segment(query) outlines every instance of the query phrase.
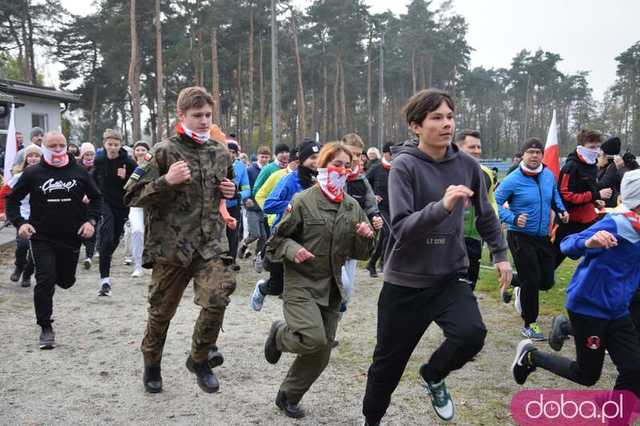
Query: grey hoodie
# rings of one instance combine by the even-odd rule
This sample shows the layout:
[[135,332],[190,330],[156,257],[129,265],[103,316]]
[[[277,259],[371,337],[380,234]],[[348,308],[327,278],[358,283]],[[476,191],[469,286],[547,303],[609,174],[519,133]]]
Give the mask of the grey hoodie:
[[424,288],[436,285],[446,276],[466,273],[469,265],[463,235],[464,202],[458,202],[451,214],[446,210],[441,202],[448,185],[465,185],[475,192],[471,200],[476,212],[476,227],[482,237],[488,244],[496,262],[507,260],[507,247],[500,231],[500,224],[493,208],[487,198],[482,172],[476,160],[464,153],[454,144],[450,144],[445,158],[440,161],[433,160],[412,142],[407,142],[402,146],[392,147],[393,161],[389,177],[389,198],[392,234],[386,249],[384,276],[386,282],[404,287]]

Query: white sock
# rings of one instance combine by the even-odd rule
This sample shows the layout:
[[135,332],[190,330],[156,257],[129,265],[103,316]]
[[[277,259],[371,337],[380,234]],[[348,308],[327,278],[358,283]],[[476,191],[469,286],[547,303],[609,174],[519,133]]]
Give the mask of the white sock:
[[106,278],[101,278],[101,285],[106,283],[110,285],[110,277],[104,277]]

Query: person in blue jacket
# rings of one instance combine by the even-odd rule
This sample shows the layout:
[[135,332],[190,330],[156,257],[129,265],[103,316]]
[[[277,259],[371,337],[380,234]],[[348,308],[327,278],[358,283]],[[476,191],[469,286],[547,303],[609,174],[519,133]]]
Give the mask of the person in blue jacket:
[[237,143],[233,142],[227,142],[227,148],[235,159],[233,164],[234,172],[234,182],[238,190],[235,198],[226,201],[226,206],[228,211],[237,220],[237,227],[234,229],[226,228],[226,233],[229,245],[229,254],[233,259],[233,269],[237,271],[241,268],[235,263],[240,240],[243,234],[242,203],[251,196],[251,189],[246,166],[239,158],[239,147]]
[[567,289],[566,306],[573,331],[577,360],[573,360],[535,349],[530,340],[524,340],[519,343],[511,370],[517,383],[524,384],[529,374],[539,367],[579,384],[587,386],[595,386],[601,374],[605,353],[608,352],[619,373],[619,379],[613,389],[633,391],[640,399],[640,340],[630,315],[629,307],[640,282],[640,169],[625,173],[621,185],[622,207],[611,213],[582,232],[568,236],[561,241],[561,252],[574,259],[584,257],[577,268]]
[[[312,187],[315,182],[317,173],[317,162],[321,146],[313,140],[307,139],[298,147],[298,155],[299,165],[297,169],[281,178],[264,203],[263,210],[266,214],[275,214],[276,218],[274,221],[272,234],[282,218],[295,194]],[[270,269],[270,276],[268,280],[261,280],[257,282],[251,297],[251,306],[254,311],[261,311],[266,295],[279,295],[283,292],[284,268],[282,263],[271,262]]]
[[[522,335],[533,340],[544,340],[544,335],[537,321],[539,310],[539,290],[550,290],[554,283],[554,249],[549,237],[552,211],[556,212],[561,220],[566,223],[569,218],[558,191],[553,173],[542,164],[544,147],[540,139],[530,138],[522,148],[523,156],[519,167],[505,178],[498,188],[495,195],[501,221],[508,227],[507,240],[521,283],[514,291],[516,309],[522,316],[524,323]],[[503,206],[508,201],[508,208]]]

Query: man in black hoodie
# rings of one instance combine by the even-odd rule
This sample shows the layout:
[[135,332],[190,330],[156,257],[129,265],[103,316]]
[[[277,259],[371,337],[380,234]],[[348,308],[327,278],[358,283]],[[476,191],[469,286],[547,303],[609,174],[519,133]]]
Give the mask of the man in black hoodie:
[[125,206],[123,199],[125,192],[124,187],[136,166],[135,161],[129,157],[127,151],[122,148],[122,139],[120,133],[108,128],[103,135],[104,155],[97,157],[94,164],[93,176],[104,197],[104,202],[102,208],[102,222],[99,230],[100,254],[99,262],[101,283],[98,292],[98,296],[111,296],[110,268],[113,254],[119,244],[129,212],[129,208]]
[[363,408],[366,424],[377,425],[383,416],[413,351],[430,324],[434,321],[443,329],[445,340],[420,369],[420,376],[430,395],[433,408],[442,420],[451,420],[454,415],[454,405],[443,381],[449,373],[462,367],[482,349],[486,332],[476,300],[469,285],[464,281],[469,265],[464,243],[463,218],[465,206],[472,203],[476,214],[476,227],[491,249],[502,288],[509,285],[513,273],[507,258],[507,246],[501,235],[499,222],[492,205],[488,200],[480,166],[472,157],[460,154],[456,145],[450,142],[454,133],[454,104],[448,93],[431,89],[421,91],[412,97],[405,108],[407,121],[413,133],[420,137],[417,146],[412,141],[402,146],[392,148],[393,162],[389,178],[389,198],[392,233],[386,250],[383,287],[378,302],[377,342],[368,376]]
[[[94,235],[96,223],[99,218],[102,197],[93,180],[85,169],[79,165],[66,152],[66,139],[61,133],[51,132],[46,134],[42,145],[43,157],[41,163],[27,168],[7,198],[7,215],[12,224],[16,227],[21,238],[30,239],[32,251],[36,267],[36,285],[34,289],[34,301],[37,323],[41,326],[40,349],[51,349],[55,347],[55,336],[52,326],[53,297],[56,285],[64,289],[70,288],[76,281],[75,275],[80,251],[81,239],[89,239]],[[30,196],[31,213],[28,221],[20,215],[20,202],[26,195]],[[89,201],[88,205],[82,202],[86,194]]]

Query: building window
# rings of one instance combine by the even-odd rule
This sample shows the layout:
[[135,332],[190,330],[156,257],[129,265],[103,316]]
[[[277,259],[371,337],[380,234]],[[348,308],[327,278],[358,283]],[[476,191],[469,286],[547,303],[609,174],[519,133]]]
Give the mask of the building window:
[[32,127],[39,127],[42,129],[46,132],[48,131],[48,115],[46,114],[32,113]]

